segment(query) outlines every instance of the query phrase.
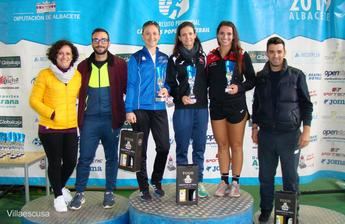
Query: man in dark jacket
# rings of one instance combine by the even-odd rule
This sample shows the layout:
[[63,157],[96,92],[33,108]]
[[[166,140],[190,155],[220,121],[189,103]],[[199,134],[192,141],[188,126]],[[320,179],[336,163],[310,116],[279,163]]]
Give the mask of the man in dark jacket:
[[108,50],[110,44],[109,35],[107,31],[101,28],[96,28],[92,34],[92,45],[94,52],[90,57],[81,62],[78,66],[78,70],[82,76],[82,82],[79,94],[78,115],[78,124],[80,131],[80,153],[77,166],[76,183],[76,193],[69,207],[74,210],[80,209],[85,200],[84,191],[86,187],[90,172],[90,166],[94,159],[100,140],[103,146],[106,162],[105,167],[106,183],[103,204],[103,208],[110,208],[114,206],[115,202],[113,191],[115,188],[118,166],[118,140],[120,129],[125,119],[124,101],[123,99],[126,91],[127,79],[127,66],[124,60],[111,54]]
[[[297,171],[300,153],[301,149],[309,144],[310,132],[310,128],[312,117],[313,106],[310,100],[309,93],[304,73],[300,70],[287,65],[285,57],[285,44],[283,40],[277,37],[273,37],[268,40],[266,53],[269,61],[265,65],[263,69],[257,75],[257,80],[254,92],[252,138],[254,143],[258,144],[260,195],[261,199],[260,203],[261,213],[259,217],[259,222],[268,222],[273,207],[274,193],[274,179],[279,158],[281,163],[283,184],[283,189],[286,191],[298,192],[299,177]],[[300,126],[303,121],[303,130],[301,134],[300,130]]]

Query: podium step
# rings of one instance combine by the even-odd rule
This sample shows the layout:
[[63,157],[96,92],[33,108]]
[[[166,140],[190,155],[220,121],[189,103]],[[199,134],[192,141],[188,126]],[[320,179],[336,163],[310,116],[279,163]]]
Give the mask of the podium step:
[[[299,218],[299,224],[344,224],[345,222],[345,215],[342,214],[338,212],[328,209],[314,206],[304,205],[300,205]],[[254,223],[256,224],[263,224],[262,222],[260,223],[258,220],[259,214],[260,216],[260,211],[259,211],[255,213],[254,219]],[[274,213],[273,211],[269,220],[266,224],[273,224],[274,222]]]
[[66,212],[62,213],[56,212],[53,206],[54,195],[41,197],[32,201],[28,202],[21,210],[22,214],[26,214],[22,219],[22,223],[63,224],[79,224],[100,223],[105,224],[109,223],[120,224],[124,224],[128,223],[128,199],[124,197],[119,195],[115,195],[115,199],[116,203],[114,207],[109,209],[104,209],[102,204],[103,200],[104,192],[98,192],[86,191],[85,194],[86,201],[80,209],[76,211],[70,210]]
[[167,185],[163,185],[166,195],[164,197],[160,198],[155,197],[151,188],[150,191],[153,197],[152,201],[147,202],[140,200],[139,191],[132,193],[129,200],[129,209],[130,223],[133,224],[188,224],[199,224],[197,223],[210,224],[230,223],[243,224],[252,223],[253,215],[253,199],[251,195],[241,189],[241,197],[237,198],[223,197],[217,197],[213,196],[217,186],[216,184],[204,184],[210,195],[208,198],[199,198],[198,205],[180,205],[176,204],[176,188],[175,184],[169,184]]

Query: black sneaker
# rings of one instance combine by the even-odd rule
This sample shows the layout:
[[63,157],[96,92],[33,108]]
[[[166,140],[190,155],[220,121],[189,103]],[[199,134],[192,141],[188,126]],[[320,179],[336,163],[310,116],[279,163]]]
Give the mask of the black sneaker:
[[105,192],[104,194],[103,207],[107,209],[110,208],[114,207],[115,203],[115,198],[112,192]]
[[263,210],[262,208],[261,213],[259,217],[259,221],[262,222],[267,222],[269,219],[271,215],[271,210]]
[[152,186],[154,190],[154,194],[158,197],[163,197],[165,194],[164,189],[163,191],[161,183],[155,183],[157,184],[152,184]]
[[71,202],[70,203],[69,208],[73,210],[79,210],[81,207],[83,203],[84,205],[85,201],[85,197],[83,192],[77,192],[74,196]]
[[149,191],[149,189],[146,189],[140,192],[140,197],[142,201],[151,201],[152,199],[151,195]]

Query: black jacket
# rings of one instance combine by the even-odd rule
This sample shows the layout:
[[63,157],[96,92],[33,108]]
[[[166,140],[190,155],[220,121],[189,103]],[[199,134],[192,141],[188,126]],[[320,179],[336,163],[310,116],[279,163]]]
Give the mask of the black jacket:
[[255,73],[250,57],[246,51],[242,55],[242,65],[243,71],[240,75],[236,68],[233,77],[232,83],[238,85],[238,93],[233,95],[226,93],[225,89],[227,85],[225,66],[225,61],[228,60],[234,61],[236,60],[235,56],[231,53],[224,58],[222,58],[218,49],[214,49],[208,54],[207,59],[207,71],[209,91],[209,96],[211,103],[215,102],[220,103],[226,102],[232,104],[232,99],[237,98],[237,99],[242,98],[245,102],[245,92],[250,90],[254,87],[255,83]]
[[[205,54],[201,51],[197,52],[193,62],[189,59],[184,58],[181,54],[176,55],[178,56],[171,55],[168,61],[167,70],[166,82],[170,88],[169,93],[174,99],[175,107],[176,109],[187,108],[208,108],[207,91],[207,79],[205,71],[206,63],[206,58]],[[187,65],[195,66],[196,70],[195,83],[193,91],[196,96],[196,100],[197,100],[195,104],[184,105],[182,101],[182,97],[190,95],[190,87],[188,83],[188,77],[186,69]]]
[[271,72],[269,62],[267,62],[262,70],[257,75],[256,85],[254,93],[253,113],[252,117],[253,123],[258,124],[260,128],[268,130],[287,131],[292,131],[298,129],[303,121],[303,125],[307,125],[310,126],[312,118],[313,105],[310,100],[308,88],[304,73],[300,70],[287,65],[287,61],[284,59],[283,69],[280,73],[281,77],[278,83],[275,108],[273,107],[274,103],[272,99],[272,89],[270,75]]

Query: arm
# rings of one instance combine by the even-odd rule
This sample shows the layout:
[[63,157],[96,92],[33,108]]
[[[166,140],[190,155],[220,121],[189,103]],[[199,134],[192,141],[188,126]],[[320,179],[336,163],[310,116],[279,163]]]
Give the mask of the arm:
[[122,89],[122,93],[126,94],[127,88],[127,83],[128,73],[127,64],[124,60],[122,66],[124,67],[122,68],[123,74],[123,78],[122,76],[123,80]]
[[244,70],[245,82],[242,83],[238,85],[238,92],[242,92],[250,90],[255,87],[255,72],[249,55],[246,51],[244,54],[243,60],[244,64]]
[[253,123],[252,126],[252,133],[251,138],[252,136],[252,141],[256,144],[258,144],[258,130],[259,132],[258,125],[255,123]]
[[45,75],[44,71],[41,71],[38,75],[33,86],[29,101],[31,107],[41,116],[46,117],[50,119],[54,118],[54,109],[44,104],[43,100],[46,90],[46,84]]
[[305,75],[302,73],[299,78],[298,83],[298,89],[299,105],[301,113],[301,119],[303,122],[303,130],[301,135],[299,139],[299,148],[303,148],[309,144],[310,140],[310,129],[312,117],[313,107],[313,105],[310,99],[308,88],[306,81]]
[[254,97],[253,95],[254,101],[252,107],[252,136],[251,136],[254,143],[258,144],[258,126],[256,118],[257,114],[258,102],[257,95],[257,91],[255,88],[254,93]]
[[137,86],[136,87],[137,80],[138,74],[137,76],[138,70],[138,66],[136,60],[133,55],[132,55],[129,60],[127,70],[127,77],[128,75],[127,82],[126,96],[125,105],[125,111],[128,112],[133,112],[133,104],[135,93]]
[[306,81],[305,75],[301,72],[301,74],[299,77],[297,85],[298,97],[299,105],[301,113],[301,119],[303,122],[304,127],[305,125],[310,126],[311,124],[313,108],[313,105],[310,99],[308,87]]
[[304,125],[303,128],[303,130],[299,139],[299,140],[298,144],[301,149],[308,145],[310,141],[310,126],[306,125]]
[[136,117],[133,111],[133,105],[134,97],[136,89],[136,82],[137,78],[138,66],[136,60],[133,55],[131,56],[128,63],[127,70],[127,86],[126,93],[125,106],[126,116],[126,120],[131,123],[136,123]]
[[179,95],[178,93],[179,91],[179,86],[177,80],[177,72],[172,57],[170,57],[168,61],[166,75],[166,84],[168,85],[169,89],[169,91],[170,95],[176,99],[178,99]]

